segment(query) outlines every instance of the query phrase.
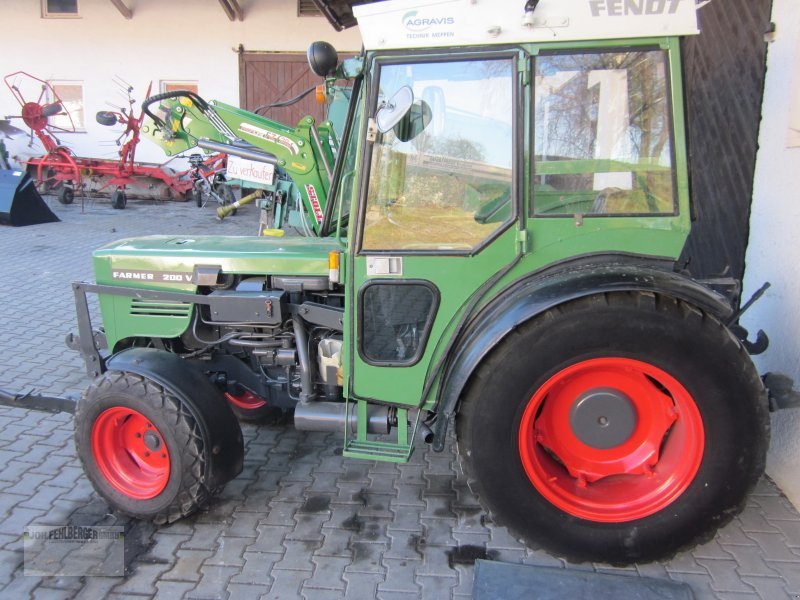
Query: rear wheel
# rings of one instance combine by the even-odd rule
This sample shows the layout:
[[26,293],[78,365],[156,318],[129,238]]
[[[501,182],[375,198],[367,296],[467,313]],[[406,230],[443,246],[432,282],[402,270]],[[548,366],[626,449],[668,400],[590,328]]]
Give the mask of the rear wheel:
[[78,403],[75,416],[75,436],[77,452],[86,473],[97,492],[112,506],[129,515],[162,523],[171,522],[189,514],[207,502],[213,490],[206,489],[208,464],[205,457],[206,436],[204,429],[178,397],[162,386],[140,375],[116,371],[109,371],[88,389]]
[[116,189],[112,194],[111,199],[111,206],[115,209],[121,210],[125,208],[127,203],[127,199],[124,190],[120,189]]
[[650,294],[618,293],[578,300],[551,310],[518,328],[481,365],[466,395],[458,420],[459,453],[470,483],[488,509],[518,537],[570,559],[615,562],[647,561],[667,557],[684,547],[706,539],[742,509],[746,495],[763,471],[769,433],[769,417],[762,383],[740,343],[716,319],[680,301]]
[[62,183],[62,184],[58,192],[58,201],[62,204],[67,205],[71,204],[74,200],[74,192],[73,188],[67,186]]

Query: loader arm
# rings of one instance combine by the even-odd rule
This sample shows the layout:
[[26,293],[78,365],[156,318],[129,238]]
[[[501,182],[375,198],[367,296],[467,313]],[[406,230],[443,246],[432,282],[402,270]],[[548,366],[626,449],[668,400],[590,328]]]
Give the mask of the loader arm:
[[297,187],[314,233],[318,235],[321,228],[338,141],[331,122],[325,122],[317,126],[312,116],[306,116],[293,128],[245,110],[217,101],[207,102],[192,92],[177,91],[150,97],[145,102],[146,119],[141,132],[163,149],[169,157],[209,141],[225,145],[229,154],[234,155],[243,147],[268,155],[264,157],[286,172],[292,179]]

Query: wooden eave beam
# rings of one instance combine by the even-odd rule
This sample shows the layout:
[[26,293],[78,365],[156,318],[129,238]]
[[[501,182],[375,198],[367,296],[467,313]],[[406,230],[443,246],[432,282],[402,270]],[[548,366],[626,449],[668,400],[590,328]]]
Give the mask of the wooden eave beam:
[[243,21],[243,14],[241,9],[238,4],[237,0],[219,0],[220,4],[230,21],[238,20],[239,21]]
[[124,18],[128,20],[132,19],[133,15],[132,11],[124,4],[123,0],[111,0],[111,2],[118,10],[122,14]]

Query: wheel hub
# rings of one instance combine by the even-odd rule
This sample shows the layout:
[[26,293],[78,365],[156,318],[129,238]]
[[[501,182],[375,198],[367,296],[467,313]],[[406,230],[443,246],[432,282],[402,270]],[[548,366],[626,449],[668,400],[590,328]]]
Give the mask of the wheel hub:
[[586,392],[579,397],[572,406],[569,417],[571,429],[579,440],[588,446],[598,449],[608,449],[618,446],[628,440],[634,432],[637,420],[637,416],[633,403],[630,398],[621,391],[611,388],[596,388]]
[[668,373],[645,362],[622,358],[598,358],[579,362],[558,372],[535,392],[524,411],[520,424],[518,443],[522,465],[533,486],[555,506],[575,516],[600,522],[622,522],[644,517],[660,510],[676,499],[691,483],[702,460],[704,448],[704,427],[695,402],[683,385]]
[[151,451],[155,451],[159,450],[162,444],[160,437],[152,430],[148,430],[144,435],[144,442],[146,447]]
[[107,409],[97,417],[92,428],[92,449],[95,461],[104,478],[116,491],[135,499],[144,500],[155,497],[163,491],[169,481],[171,466],[169,453],[161,433],[145,415],[131,408],[119,406]]

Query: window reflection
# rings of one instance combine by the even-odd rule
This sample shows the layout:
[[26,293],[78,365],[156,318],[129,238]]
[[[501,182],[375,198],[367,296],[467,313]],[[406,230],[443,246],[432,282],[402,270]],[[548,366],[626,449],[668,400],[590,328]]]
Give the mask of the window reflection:
[[535,92],[535,149],[534,206],[536,214],[672,214],[675,210],[675,196],[673,187],[671,130],[668,107],[665,53],[658,51],[630,51],[540,56],[536,61]]
[[513,62],[507,59],[388,65],[381,67],[379,107],[390,101],[401,88],[408,86],[413,92],[413,104],[404,118],[389,131],[379,135],[373,149],[363,243],[363,249],[469,250],[482,242],[510,218],[513,150]]

